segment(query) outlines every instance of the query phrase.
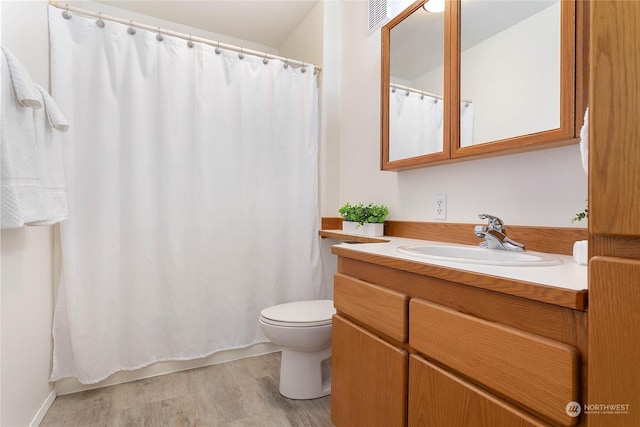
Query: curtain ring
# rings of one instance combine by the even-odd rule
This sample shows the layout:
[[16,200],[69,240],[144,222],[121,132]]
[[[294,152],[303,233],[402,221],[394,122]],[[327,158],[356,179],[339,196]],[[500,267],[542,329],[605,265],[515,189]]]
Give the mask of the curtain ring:
[[130,21],[130,25],[128,29],[127,28],[127,32],[131,35],[132,35],[136,34],[136,30],[133,27],[132,21]]
[[245,56],[243,52],[243,47],[240,47],[240,52],[238,56],[238,58],[242,60]]
[[156,36],[157,41],[162,42],[164,40],[164,36],[161,34],[161,30],[159,26],[158,28],[158,32]]
[[264,65],[268,64],[269,61],[267,57],[267,53],[265,53],[262,63],[263,61],[263,64],[266,64]]
[[306,71],[306,65],[303,61],[301,69],[301,73],[306,73],[307,69]]
[[69,9],[69,5],[67,3],[66,5],[66,9],[62,12],[62,16],[67,20],[72,18],[72,14],[70,13],[68,9]]
[[105,23],[104,22],[101,18],[101,12],[99,12],[98,15],[98,19],[96,21],[96,25],[101,28],[103,28],[105,27]]
[[408,89],[405,94],[405,96],[408,96],[406,97],[410,96],[410,92]]
[[287,69],[289,66],[288,62],[288,58],[285,58],[285,62],[283,66],[284,69]]
[[192,37],[190,33],[189,37],[189,41],[188,39],[187,45],[189,48],[193,48],[194,46],[194,42],[192,41]]
[[220,47],[220,43],[218,40],[217,45],[217,46],[215,50],[215,53],[219,55],[222,51]]
[[314,71],[313,74],[316,75],[318,74],[318,69],[315,65],[314,67]]
[[420,100],[423,100],[425,95],[422,93],[420,97]]
[[396,88],[394,86],[391,90],[392,93],[395,93],[396,92]]

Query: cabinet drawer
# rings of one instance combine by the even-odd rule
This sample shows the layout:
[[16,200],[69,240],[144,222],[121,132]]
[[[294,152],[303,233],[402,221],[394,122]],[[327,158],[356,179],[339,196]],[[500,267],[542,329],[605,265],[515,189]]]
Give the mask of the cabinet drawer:
[[337,310],[359,321],[399,342],[407,342],[408,336],[408,296],[404,294],[378,286],[337,273],[334,277],[334,305]]
[[509,327],[457,312],[448,308],[413,298],[410,303],[410,346],[427,356],[480,383],[500,394],[517,402],[559,425],[574,425],[578,420],[567,415],[565,408],[569,402],[578,401],[579,389],[579,354],[574,347]]
[[465,427],[471,425],[475,427],[541,427],[549,425],[539,420],[499,399],[483,390],[428,362],[419,356],[411,355],[409,364],[409,427],[445,426],[450,427]]

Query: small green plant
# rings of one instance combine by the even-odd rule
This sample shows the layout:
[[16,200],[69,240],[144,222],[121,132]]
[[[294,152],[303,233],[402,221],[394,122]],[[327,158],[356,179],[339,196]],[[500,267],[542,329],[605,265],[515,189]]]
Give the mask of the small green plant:
[[571,220],[572,223],[578,222],[584,219],[588,218],[588,206],[581,212],[580,212],[574,216]]
[[360,226],[366,223],[383,223],[388,215],[389,212],[387,207],[383,205],[376,205],[372,203],[366,206],[361,203],[354,205],[349,204],[351,203],[347,203],[339,209],[339,213],[344,220],[350,222],[357,222]]

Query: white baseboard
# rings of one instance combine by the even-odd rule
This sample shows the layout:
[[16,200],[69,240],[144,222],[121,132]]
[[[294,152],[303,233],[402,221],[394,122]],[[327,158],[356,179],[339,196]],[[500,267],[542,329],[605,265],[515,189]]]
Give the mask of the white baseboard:
[[54,388],[49,394],[45,400],[40,406],[34,417],[28,427],[38,427],[42,421],[46,414],[49,409],[53,403],[57,395]]
[[217,352],[208,357],[189,361],[181,361],[159,362],[144,368],[134,371],[127,371],[117,372],[107,379],[97,384],[85,385],[80,383],[74,378],[69,378],[60,380],[55,383],[56,392],[58,396],[83,391],[124,383],[180,371],[198,368],[211,365],[244,358],[280,351],[281,348],[269,342],[254,345],[246,348]]

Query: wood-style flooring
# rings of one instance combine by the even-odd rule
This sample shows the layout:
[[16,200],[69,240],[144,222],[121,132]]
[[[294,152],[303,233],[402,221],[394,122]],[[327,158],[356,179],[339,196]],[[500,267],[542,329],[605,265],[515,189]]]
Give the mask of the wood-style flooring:
[[278,393],[280,352],[210,366],[57,397],[40,425],[44,427],[92,427],[96,426],[121,427],[160,427],[164,426],[181,427],[205,427],[214,426],[237,427],[330,427],[330,396],[311,400],[289,400]]

